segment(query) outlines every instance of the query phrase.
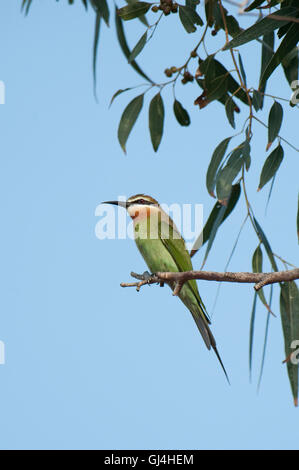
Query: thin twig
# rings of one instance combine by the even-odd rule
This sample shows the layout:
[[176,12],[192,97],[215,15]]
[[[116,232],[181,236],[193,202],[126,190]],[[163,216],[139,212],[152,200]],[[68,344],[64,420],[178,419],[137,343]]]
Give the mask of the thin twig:
[[225,272],[203,271],[166,272],[158,272],[154,274],[150,274],[147,272],[141,275],[131,272],[131,276],[139,280],[138,282],[128,283],[121,283],[121,287],[136,287],[138,292],[143,285],[167,282],[175,283],[174,295],[178,295],[185,282],[195,279],[200,280],[223,282],[246,283],[253,283],[256,291],[267,285],[276,283],[293,281],[299,279],[299,268],[293,268],[295,269],[282,271],[265,273],[239,272]]

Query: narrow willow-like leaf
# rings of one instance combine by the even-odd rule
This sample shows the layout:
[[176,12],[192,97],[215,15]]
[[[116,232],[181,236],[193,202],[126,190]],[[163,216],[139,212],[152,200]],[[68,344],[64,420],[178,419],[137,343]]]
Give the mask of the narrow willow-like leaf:
[[32,2],[32,0],[23,0],[22,7],[21,5],[21,9],[22,11],[25,7],[25,16],[27,16],[29,12],[30,7]]
[[[258,390],[259,390],[261,383],[264,368],[266,353],[266,349],[268,340],[268,336],[270,321],[270,312],[268,312],[266,322],[264,337],[264,342],[263,347],[262,358],[261,362],[259,378],[258,383]],[[269,307],[271,308],[272,299],[273,293],[273,284],[271,284],[270,289],[270,294]]]
[[[299,23],[294,23],[289,29],[272,58],[268,64],[261,78],[259,88],[261,88],[265,83],[276,68],[280,64],[284,58],[297,44],[299,40]],[[279,10],[279,16],[280,16],[282,10]]]
[[299,58],[299,52],[297,47],[294,47],[292,51],[283,58],[282,63],[285,75],[290,85],[295,81],[298,80]]
[[97,12],[99,12],[101,17],[102,17],[108,27],[109,27],[109,20],[110,14],[108,5],[107,0],[91,0],[92,5],[96,11]]
[[87,0],[82,0],[82,2],[86,10],[88,9],[88,7]]
[[247,82],[245,70],[244,68],[242,59],[240,53],[238,55],[240,70],[243,81],[243,82],[247,88]]
[[231,126],[235,129],[235,118],[234,116],[235,106],[231,97],[229,97],[226,101],[225,105],[225,109],[226,115]]
[[231,153],[231,155],[226,164],[219,172],[217,176],[216,187],[217,198],[222,204],[226,205],[228,199],[231,192],[232,184],[234,180],[237,176],[241,169],[244,163],[242,152],[242,147],[240,146]]
[[286,7],[279,10],[279,18],[286,17],[286,20],[280,19],[273,19],[270,15],[263,18],[259,21],[247,29],[243,31],[239,34],[223,47],[223,50],[234,48],[249,42],[267,33],[279,28],[285,24],[289,23],[289,17],[295,16],[298,10],[294,7]]
[[226,208],[224,215],[222,219],[222,224],[225,219],[229,216],[235,207],[239,199],[241,191],[240,183],[233,185],[232,190],[227,206],[222,206],[217,200],[212,210],[204,227],[203,232],[199,236],[195,242],[193,247],[190,253],[190,256],[194,256],[194,255],[199,249],[201,245],[200,244],[204,245],[210,238],[211,234],[213,228],[220,211],[224,207]]
[[179,17],[181,21],[182,24],[187,32],[187,33],[191,33],[196,31],[196,26],[194,25],[198,25],[202,26],[203,25],[203,21],[193,8],[188,7],[190,6],[185,6],[179,5]]
[[97,54],[99,39],[100,29],[101,19],[101,15],[99,11],[96,12],[95,29],[94,37],[93,52],[93,75],[94,95],[96,99],[96,64]]
[[281,127],[283,116],[283,109],[280,103],[279,103],[275,101],[271,108],[269,113],[268,124],[268,142],[266,150],[268,150],[275,139],[278,135]]
[[293,341],[298,341],[299,335],[299,291],[296,283],[292,281],[293,282],[282,283],[281,286],[280,304],[281,318],[284,337],[286,362],[287,364],[287,370],[293,396],[295,406],[298,406],[298,365],[297,361],[293,361],[292,353],[295,353],[294,347],[298,350],[298,344],[293,345]]
[[176,118],[178,122],[181,126],[189,126],[190,124],[190,118],[188,113],[186,110],[179,101],[175,99],[173,106],[173,110]]
[[252,3],[244,10],[247,12],[251,11],[256,8],[260,6],[265,0],[254,0],[253,3]]
[[210,103],[211,102],[220,98],[227,92],[229,83],[228,76],[229,75],[225,74],[217,77],[209,83],[208,87],[207,88],[207,99]]
[[119,125],[118,132],[118,139],[121,146],[124,152],[126,153],[126,143],[129,135],[139,115],[142,108],[143,104],[144,95],[142,94],[133,99],[127,106],[124,111],[121,118]]
[[[128,61],[131,54],[131,52],[128,46],[126,39],[122,20],[117,14],[117,8],[116,6],[115,15],[115,21],[117,37],[122,51],[127,59]],[[151,83],[153,83],[153,82],[143,71],[139,66],[135,60],[133,60],[130,64],[138,74],[142,76],[144,78]]]
[[214,151],[207,171],[206,178],[206,186],[208,191],[211,196],[215,197],[214,191],[216,183],[216,177],[217,173],[225,154],[229,143],[232,137],[228,137],[218,144]]
[[185,5],[188,7],[193,9],[194,11],[196,8],[196,7],[200,2],[200,0],[185,0]]
[[245,164],[246,171],[248,171],[250,167],[251,163],[251,157],[250,155],[251,149],[249,141],[247,139],[243,142],[242,147],[242,152],[245,163]]
[[255,111],[260,111],[258,110],[262,109],[263,103],[263,97],[259,91],[257,90],[253,90],[252,104],[253,104]]
[[133,49],[129,57],[129,62],[132,62],[140,53],[144,47],[147,41],[147,30],[141,37]]
[[126,88],[124,89],[120,89],[115,92],[112,97],[110,102],[109,107],[111,106],[116,97],[123,93],[132,89],[133,88]]
[[253,216],[254,224],[254,226],[260,240],[263,244],[271,264],[274,271],[278,271],[278,267],[276,262],[269,242],[264,232],[258,222],[256,218]]
[[117,11],[117,13],[122,19],[126,21],[129,20],[139,17],[147,13],[149,9],[152,5],[152,3],[142,2],[138,2],[134,3],[131,3],[121,8]]
[[[263,75],[265,70],[268,65],[274,54],[274,44],[275,40],[274,33],[273,31],[270,32],[265,34],[262,39],[262,52],[261,63],[260,76],[260,80]],[[260,109],[263,109],[264,97],[263,93],[265,92],[266,86],[266,82],[261,86],[259,88],[260,93],[261,91],[261,102]]]
[[164,106],[162,98],[160,93],[157,93],[153,98],[150,103],[149,110],[149,125],[151,140],[155,153],[157,151],[161,141],[163,133],[164,121]]
[[[149,26],[149,24],[145,15],[142,15],[138,17],[138,20],[142,23],[147,27]],[[136,0],[126,0],[127,3],[130,4],[136,3]]]
[[254,332],[255,320],[256,312],[257,296],[257,292],[255,292],[254,295],[253,304],[251,314],[250,324],[249,339],[249,374],[250,380],[251,382],[252,374],[253,352]]
[[224,219],[226,208],[225,206],[222,206],[219,210],[216,218],[212,227],[208,241],[208,243],[204,257],[201,268],[202,269],[208,257],[209,252],[212,247],[217,231]]
[[[262,273],[263,271],[263,266],[262,268],[263,260],[263,256],[262,251],[260,247],[260,245],[259,244],[253,255],[252,262],[252,271],[255,273]],[[263,289],[258,289],[257,293],[261,301],[266,308],[267,308],[268,312],[273,314],[270,307],[267,302],[264,293]]]
[[260,178],[259,186],[258,187],[258,191],[274,177],[283,159],[284,153],[282,146],[279,144],[271,153],[266,160],[263,166]]

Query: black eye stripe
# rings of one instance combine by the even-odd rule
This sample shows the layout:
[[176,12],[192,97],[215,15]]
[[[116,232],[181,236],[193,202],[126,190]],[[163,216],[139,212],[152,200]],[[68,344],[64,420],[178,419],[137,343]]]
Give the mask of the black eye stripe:
[[140,204],[142,205],[146,204],[148,205],[152,203],[149,201],[144,200],[146,199],[139,199],[133,202],[136,204]]

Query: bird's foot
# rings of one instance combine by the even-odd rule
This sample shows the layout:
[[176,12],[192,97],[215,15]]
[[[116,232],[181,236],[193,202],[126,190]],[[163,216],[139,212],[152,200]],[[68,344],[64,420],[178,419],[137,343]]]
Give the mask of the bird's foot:
[[121,287],[136,287],[136,289],[139,293],[140,288],[144,285],[148,284],[149,285],[155,283],[161,283],[155,273],[151,274],[147,271],[146,270],[143,274],[139,274],[132,272],[131,271],[131,276],[137,279],[138,279],[139,282],[129,283],[120,283]]

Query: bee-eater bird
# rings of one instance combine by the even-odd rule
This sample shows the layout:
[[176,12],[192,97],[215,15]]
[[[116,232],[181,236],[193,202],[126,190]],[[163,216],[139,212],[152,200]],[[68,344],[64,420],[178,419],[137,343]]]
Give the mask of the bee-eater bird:
[[[146,263],[151,273],[162,272],[178,272],[189,271],[193,269],[190,255],[185,245],[185,242],[171,218],[162,209],[157,201],[148,195],[138,194],[131,197],[126,201],[107,201],[103,203],[117,205],[125,208],[133,221],[134,238],[138,248]],[[190,280],[184,283],[178,295],[181,300],[191,313],[206,345],[209,350],[213,348],[224,372],[229,383],[228,376],[216,346],[216,341],[209,327],[210,320],[203,302],[199,294],[198,288],[196,280]],[[175,290],[175,282],[171,281],[167,283],[171,289]]]

